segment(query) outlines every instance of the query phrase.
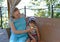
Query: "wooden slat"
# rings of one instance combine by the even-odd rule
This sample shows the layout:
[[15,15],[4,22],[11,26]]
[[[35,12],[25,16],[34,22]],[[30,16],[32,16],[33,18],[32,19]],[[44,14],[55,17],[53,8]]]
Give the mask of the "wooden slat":
[[10,6],[8,0],[7,0],[8,10],[8,18],[10,18]]

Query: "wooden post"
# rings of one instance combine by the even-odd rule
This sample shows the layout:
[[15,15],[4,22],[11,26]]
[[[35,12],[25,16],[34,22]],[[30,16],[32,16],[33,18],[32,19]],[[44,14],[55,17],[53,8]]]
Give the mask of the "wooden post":
[[1,29],[2,27],[2,15],[1,6],[0,9],[0,13],[1,17],[0,15],[1,19]]
[[24,6],[24,12],[26,18],[26,6]]
[[51,18],[53,18],[54,17],[53,6],[52,4],[51,9],[52,7],[51,14]]
[[9,0],[7,0],[8,10],[8,18],[10,18],[10,5],[8,1]]

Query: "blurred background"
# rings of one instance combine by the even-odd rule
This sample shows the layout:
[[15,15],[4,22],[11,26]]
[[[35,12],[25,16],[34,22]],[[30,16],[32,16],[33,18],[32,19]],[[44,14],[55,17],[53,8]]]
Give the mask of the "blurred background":
[[[60,0],[21,0],[21,1],[16,7],[20,10],[21,14],[25,14],[27,18],[28,17],[33,16],[37,17],[48,18],[60,18]],[[7,0],[0,0],[0,27],[7,28],[9,28],[9,23],[8,25],[9,21],[8,9],[8,5]]]

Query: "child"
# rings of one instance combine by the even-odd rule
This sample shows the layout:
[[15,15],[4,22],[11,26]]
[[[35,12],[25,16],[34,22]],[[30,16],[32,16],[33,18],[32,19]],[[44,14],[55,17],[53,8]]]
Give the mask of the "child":
[[29,24],[29,27],[27,28],[34,28],[34,30],[28,33],[30,37],[31,41],[32,42],[40,42],[39,39],[40,41],[40,36],[38,26],[37,26],[35,21],[33,20],[35,19],[31,19],[28,24]]

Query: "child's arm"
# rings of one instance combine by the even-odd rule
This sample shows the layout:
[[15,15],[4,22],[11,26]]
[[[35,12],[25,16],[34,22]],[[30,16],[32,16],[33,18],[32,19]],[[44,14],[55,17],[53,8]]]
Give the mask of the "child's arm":
[[28,34],[31,38],[35,40],[35,39],[30,32]]
[[40,35],[38,27],[37,26],[36,30],[38,38],[38,42],[40,41]]

